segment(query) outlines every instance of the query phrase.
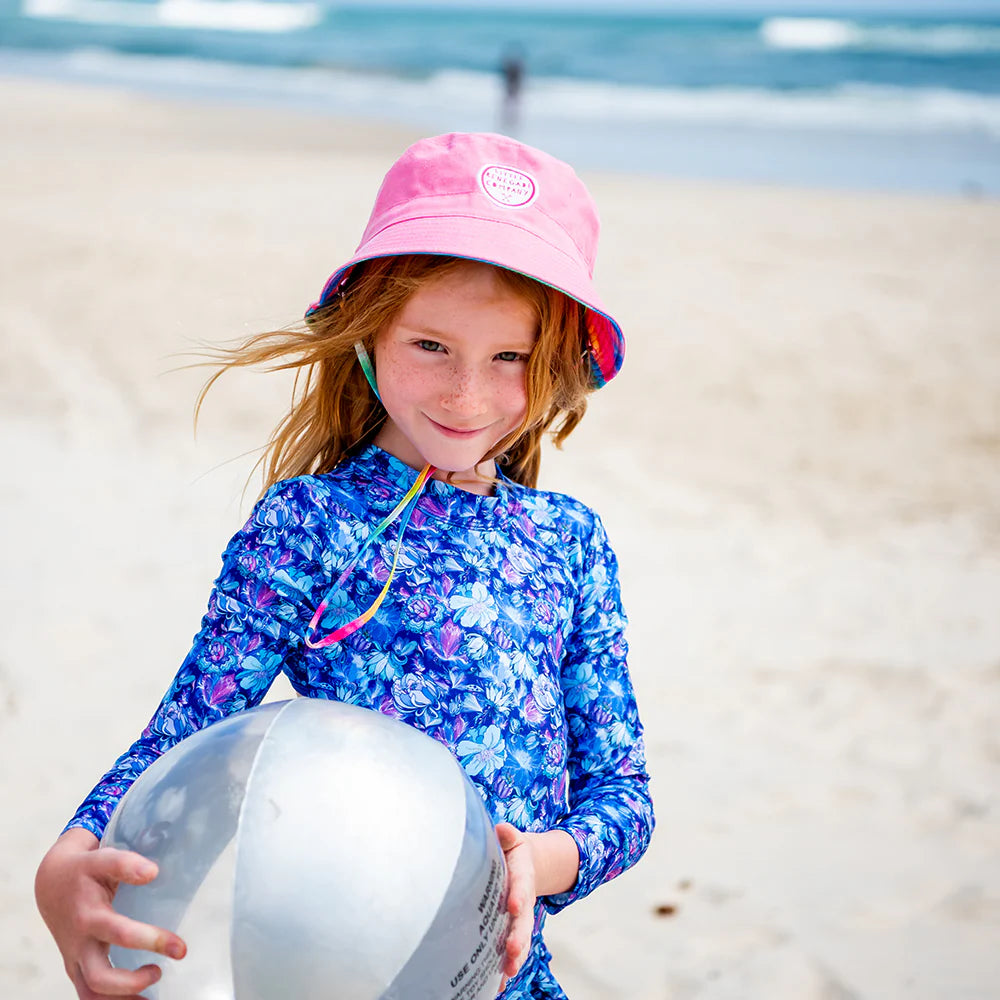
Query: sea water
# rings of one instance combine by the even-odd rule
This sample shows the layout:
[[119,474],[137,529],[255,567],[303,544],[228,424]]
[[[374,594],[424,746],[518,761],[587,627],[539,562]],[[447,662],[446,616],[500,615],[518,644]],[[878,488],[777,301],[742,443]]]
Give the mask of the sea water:
[[[742,8],[738,15],[703,6],[698,13],[659,13],[611,3],[583,7],[453,2],[448,6],[339,3],[328,0],[0,0],[0,73],[34,75],[265,106],[283,106],[407,124],[425,132],[504,129],[585,167],[601,167],[687,177],[723,178],[842,187],[951,191],[1000,196],[1000,2],[989,13],[961,14],[954,5],[929,13],[776,14]],[[524,65],[525,79],[516,116],[502,117],[501,59],[514,50]]]

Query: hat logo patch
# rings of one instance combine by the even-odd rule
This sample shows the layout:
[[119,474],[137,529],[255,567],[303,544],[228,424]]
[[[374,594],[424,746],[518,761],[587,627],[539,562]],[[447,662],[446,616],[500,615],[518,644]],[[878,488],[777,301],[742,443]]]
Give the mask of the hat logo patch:
[[528,174],[513,168],[496,165],[486,165],[479,174],[479,182],[485,194],[498,205],[508,208],[524,208],[533,201],[537,192],[537,187],[533,178]]

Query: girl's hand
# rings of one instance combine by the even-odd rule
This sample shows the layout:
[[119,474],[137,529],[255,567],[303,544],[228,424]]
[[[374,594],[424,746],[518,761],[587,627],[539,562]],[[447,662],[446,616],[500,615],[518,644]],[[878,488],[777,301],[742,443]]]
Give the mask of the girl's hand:
[[146,884],[156,877],[157,865],[138,854],[99,846],[96,838],[86,830],[72,829],[62,835],[43,860],[36,875],[35,890],[38,907],[62,955],[67,973],[76,988],[79,1000],[105,1000],[112,997],[132,997],[160,979],[161,971],[152,963],[134,971],[111,968],[108,956],[108,944],[150,951],[180,959],[187,952],[184,942],[175,934],[128,918],[115,912],[111,904],[118,886],[122,882],[137,885]]
[[511,918],[502,965],[503,976],[501,991],[505,988],[508,980],[516,975],[526,959],[530,945],[534,926],[534,905],[537,893],[535,860],[532,847],[532,835],[521,832],[508,822],[496,825],[496,832],[507,863],[507,907]]

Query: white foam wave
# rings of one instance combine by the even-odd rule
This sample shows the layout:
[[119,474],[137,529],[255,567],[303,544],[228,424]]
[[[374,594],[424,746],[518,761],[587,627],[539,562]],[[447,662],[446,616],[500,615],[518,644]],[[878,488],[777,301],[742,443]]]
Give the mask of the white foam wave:
[[[977,134],[1000,140],[1000,96],[931,88],[915,89],[857,84],[816,91],[772,91],[746,88],[658,89],[535,76],[524,90],[524,116],[535,123],[621,123],[649,129],[672,124],[801,131],[902,134]],[[465,71],[444,71],[422,79],[322,68],[253,67],[191,58],[127,55],[108,50],[79,50],[63,58],[64,69],[77,78],[219,95],[244,102],[287,102],[346,113],[475,129],[491,124],[501,101],[502,87],[498,75]]]
[[906,88],[853,84],[825,90],[803,91],[777,91],[749,88],[671,89],[648,89],[562,80],[535,80],[532,98],[550,114],[582,119],[601,118],[802,129],[871,132],[920,133],[939,131],[972,131],[1000,137],[1000,96],[931,88]]
[[317,25],[322,15],[320,5],[310,0],[279,2],[267,0],[161,0],[155,3],[137,3],[130,0],[23,0],[22,12],[25,17],[133,27],[174,27],[246,32],[279,33],[300,30]]
[[838,19],[805,17],[771,17],[762,22],[758,32],[766,45],[777,49],[811,51],[826,51],[844,49],[891,52],[903,54],[951,56],[1000,52],[1000,28],[987,25],[953,24],[913,25],[878,25]]
[[859,36],[858,28],[850,22],[832,19],[775,17],[765,20],[761,25],[759,30],[764,42],[775,48],[790,49],[826,50],[845,47],[855,42]]

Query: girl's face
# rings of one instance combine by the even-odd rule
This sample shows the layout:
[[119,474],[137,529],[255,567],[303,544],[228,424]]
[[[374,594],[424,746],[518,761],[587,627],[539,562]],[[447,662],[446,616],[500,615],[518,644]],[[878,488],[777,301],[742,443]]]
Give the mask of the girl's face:
[[416,469],[429,462],[443,473],[454,472],[453,482],[476,492],[488,492],[488,481],[495,473],[494,463],[479,461],[497,442],[519,425],[527,409],[526,384],[527,360],[537,338],[538,321],[533,306],[498,282],[496,269],[486,263],[470,262],[414,292],[393,322],[379,334],[374,348],[378,387],[388,416],[374,443]]

